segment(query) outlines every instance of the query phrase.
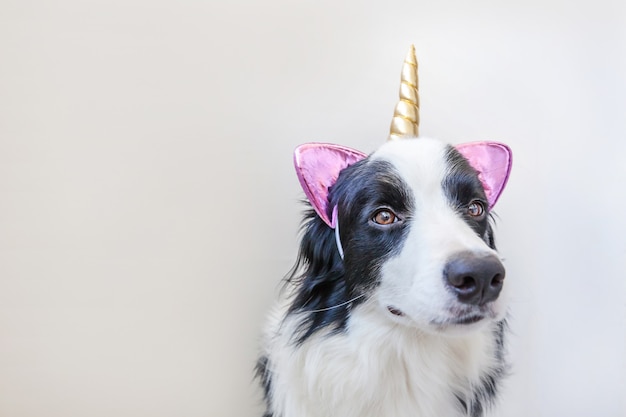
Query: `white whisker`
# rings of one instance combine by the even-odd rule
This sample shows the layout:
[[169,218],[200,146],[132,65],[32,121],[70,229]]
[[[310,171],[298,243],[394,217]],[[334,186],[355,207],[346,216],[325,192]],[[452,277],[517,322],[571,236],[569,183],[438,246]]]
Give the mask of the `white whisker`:
[[341,307],[347,304],[349,304],[356,300],[365,296],[366,295],[365,293],[351,299],[347,301],[334,306],[329,307],[321,309],[313,310],[309,311],[310,313],[314,313],[326,311]]

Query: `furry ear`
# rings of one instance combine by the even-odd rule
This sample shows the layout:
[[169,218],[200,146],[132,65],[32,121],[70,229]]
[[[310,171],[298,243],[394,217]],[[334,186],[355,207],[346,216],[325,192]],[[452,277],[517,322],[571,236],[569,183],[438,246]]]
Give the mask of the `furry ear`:
[[510,148],[502,143],[492,142],[474,142],[454,146],[469,162],[472,167],[477,170],[488,200],[490,209],[494,206],[505,186],[508,180],[511,171],[512,161],[512,154]]
[[338,145],[322,143],[309,143],[298,146],[294,152],[294,164],[299,181],[309,201],[317,213],[331,228],[335,228],[334,219],[329,218],[328,201],[329,188],[336,182],[341,170],[358,161],[366,158],[366,154],[356,150]]

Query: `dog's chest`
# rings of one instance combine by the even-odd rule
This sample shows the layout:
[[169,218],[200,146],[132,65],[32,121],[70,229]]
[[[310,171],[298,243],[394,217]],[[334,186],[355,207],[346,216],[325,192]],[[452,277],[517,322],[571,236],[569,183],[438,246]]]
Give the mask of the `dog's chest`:
[[479,380],[481,367],[488,356],[489,344],[478,337],[470,343],[464,341],[461,345],[453,340],[421,334],[411,329],[383,325],[374,317],[364,315],[353,317],[348,331],[344,334],[315,336],[300,346],[283,351],[275,364],[275,380],[274,405],[279,417],[374,417],[389,416],[398,417],[467,416],[457,396],[467,398],[471,396],[471,383]]

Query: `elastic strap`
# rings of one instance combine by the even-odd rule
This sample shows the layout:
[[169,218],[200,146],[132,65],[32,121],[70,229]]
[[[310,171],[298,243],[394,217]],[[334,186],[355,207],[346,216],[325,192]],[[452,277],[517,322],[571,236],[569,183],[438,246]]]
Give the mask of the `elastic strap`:
[[337,211],[337,207],[336,205],[333,209],[332,216],[332,224],[334,227],[335,233],[335,237],[337,248],[341,258],[343,259],[344,258],[344,254],[340,238],[339,227],[338,215]]

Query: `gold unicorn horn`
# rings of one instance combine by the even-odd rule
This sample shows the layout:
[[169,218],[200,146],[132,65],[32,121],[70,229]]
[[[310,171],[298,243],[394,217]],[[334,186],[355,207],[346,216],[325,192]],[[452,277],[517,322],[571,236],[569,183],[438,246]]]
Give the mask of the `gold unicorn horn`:
[[410,137],[417,137],[419,130],[419,103],[418,86],[417,63],[415,55],[415,48],[412,44],[404,61],[401,76],[401,83],[399,95],[399,101],[395,108],[394,114],[391,125],[388,140],[392,140]]

